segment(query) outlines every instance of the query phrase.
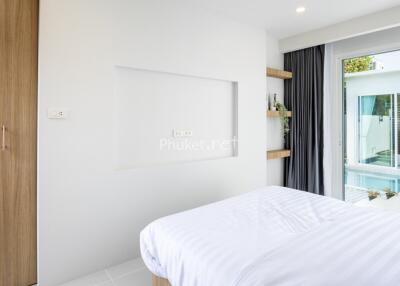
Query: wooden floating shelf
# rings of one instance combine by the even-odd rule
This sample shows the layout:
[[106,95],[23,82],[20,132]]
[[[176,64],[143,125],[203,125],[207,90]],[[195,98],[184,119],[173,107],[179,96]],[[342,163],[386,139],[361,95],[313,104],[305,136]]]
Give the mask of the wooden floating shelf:
[[[267,116],[270,117],[280,117],[280,112],[278,111],[272,111],[268,110],[267,112]],[[292,113],[291,111],[287,111],[287,113],[286,111],[287,117],[292,117]]]
[[279,150],[273,150],[267,151],[267,159],[270,160],[289,157],[291,156],[291,150],[281,149]]
[[292,79],[293,75],[292,72],[290,72],[282,70],[271,68],[268,67],[267,70],[267,75],[268,77],[272,77],[282,79]]

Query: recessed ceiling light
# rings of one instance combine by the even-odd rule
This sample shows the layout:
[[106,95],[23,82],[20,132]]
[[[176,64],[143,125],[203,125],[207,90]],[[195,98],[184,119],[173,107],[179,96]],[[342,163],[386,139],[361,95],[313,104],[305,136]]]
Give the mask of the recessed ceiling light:
[[306,10],[306,8],[302,6],[301,6],[297,8],[296,11],[298,14],[301,14],[305,12]]

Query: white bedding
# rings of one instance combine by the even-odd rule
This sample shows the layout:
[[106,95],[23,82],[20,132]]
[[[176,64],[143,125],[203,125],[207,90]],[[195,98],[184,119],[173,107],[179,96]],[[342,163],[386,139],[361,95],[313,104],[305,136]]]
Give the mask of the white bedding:
[[357,208],[340,201],[295,190],[279,187],[268,187],[240,196],[157,220],[146,227],[141,234],[141,249],[143,260],[151,272],[170,281],[173,286],[300,286],[400,286],[400,215],[366,209]]

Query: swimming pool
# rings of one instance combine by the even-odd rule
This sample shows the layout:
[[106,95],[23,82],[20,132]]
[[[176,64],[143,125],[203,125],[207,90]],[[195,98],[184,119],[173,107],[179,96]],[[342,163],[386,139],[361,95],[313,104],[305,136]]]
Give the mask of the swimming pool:
[[384,190],[385,188],[389,188],[394,191],[400,192],[400,176],[395,176],[383,174],[369,172],[357,170],[347,169],[346,167],[345,172],[345,183],[346,185],[365,189]]

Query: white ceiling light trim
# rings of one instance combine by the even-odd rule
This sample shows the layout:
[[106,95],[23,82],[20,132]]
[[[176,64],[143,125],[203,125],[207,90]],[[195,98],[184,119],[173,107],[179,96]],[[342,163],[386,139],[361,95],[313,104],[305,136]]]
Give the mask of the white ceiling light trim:
[[296,13],[301,14],[303,14],[306,10],[307,9],[303,6],[301,6],[296,9]]

